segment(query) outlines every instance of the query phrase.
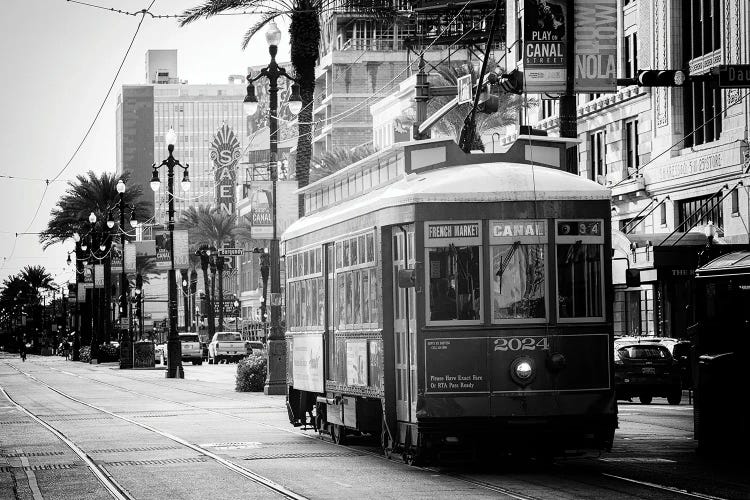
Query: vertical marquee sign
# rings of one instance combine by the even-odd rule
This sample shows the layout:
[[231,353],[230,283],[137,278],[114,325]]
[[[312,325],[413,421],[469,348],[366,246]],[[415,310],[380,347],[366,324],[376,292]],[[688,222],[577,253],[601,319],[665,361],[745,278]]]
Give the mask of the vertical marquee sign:
[[236,135],[227,124],[223,124],[217,132],[211,144],[210,157],[214,165],[216,186],[216,204],[219,211],[232,216],[235,212],[235,189],[237,165],[239,159],[242,154],[239,141]]
[[575,47],[574,76],[574,90],[578,93],[599,93],[616,92],[617,64],[617,0],[587,0],[574,2],[574,43]]

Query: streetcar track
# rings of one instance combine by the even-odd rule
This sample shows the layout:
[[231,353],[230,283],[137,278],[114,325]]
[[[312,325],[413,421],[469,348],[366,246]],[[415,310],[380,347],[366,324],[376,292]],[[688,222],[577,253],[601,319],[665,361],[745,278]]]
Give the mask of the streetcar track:
[[113,498],[120,500],[133,500],[132,496],[114,480],[104,467],[100,466],[72,441],[59,431],[15,401],[1,385],[0,390],[7,400],[13,404],[15,408],[22,412],[35,421],[54,435],[74,452],[87,466],[94,474],[99,481]]
[[[194,451],[211,459],[228,469],[233,471],[258,484],[278,493],[287,498],[298,500],[308,500],[304,496],[296,493],[275,482],[248,469],[232,462],[212,452],[172,434],[160,430],[154,427],[115,413],[78,399],[63,392],[38,379],[34,376],[6,363],[10,367],[48,389],[70,400],[93,409],[137,426],[176,442]],[[56,429],[13,400],[1,386],[0,391],[19,409],[46,428],[62,440],[87,463],[114,498],[125,500],[134,500],[122,487],[121,488],[103,467],[97,464],[72,442]]]
[[[293,429],[289,429],[261,422],[254,421],[240,416],[161,397],[143,393],[114,384],[46,366],[49,370],[56,371],[72,376],[118,389],[133,394],[167,402],[247,422],[292,434],[316,440],[338,447],[339,445],[325,439],[321,436],[312,435]],[[402,465],[441,475],[459,481],[506,495],[518,500],[539,500],[541,499],[517,491],[484,481],[475,479],[459,474],[442,471],[430,467]],[[674,487],[601,472],[596,472],[601,476],[662,491],[667,491],[674,494],[706,500],[726,500],[724,498],[690,491]],[[363,453],[398,465],[399,462],[392,460],[381,452],[375,452],[365,449],[353,448]],[[162,388],[165,385],[146,380],[118,375],[119,377]],[[186,392],[227,399],[231,398],[198,392],[172,386],[167,386],[171,389],[176,389]]]

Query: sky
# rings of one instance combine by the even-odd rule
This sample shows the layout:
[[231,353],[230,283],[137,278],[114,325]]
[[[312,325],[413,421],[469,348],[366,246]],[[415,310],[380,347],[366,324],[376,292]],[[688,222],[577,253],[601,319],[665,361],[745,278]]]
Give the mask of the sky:
[[[266,64],[270,60],[262,33],[243,51],[240,45],[244,34],[259,18],[250,14],[215,17],[180,28],[177,20],[120,14],[107,10],[111,8],[134,13],[149,7],[151,0],[86,0],[87,5],[66,0],[2,0],[0,7],[0,41],[2,77],[0,81],[0,235],[0,283],[29,265],[44,266],[58,284],[74,280],[74,271],[64,262],[75,243],[70,240],[43,250],[37,234],[46,227],[51,210],[68,187],[67,181],[91,170],[96,173],[115,172],[115,113],[117,98],[122,84],[145,84],[145,52],[150,49],[178,49],[178,77],[193,84],[226,82],[229,74],[246,74],[248,66]],[[201,4],[204,0],[156,0],[150,10],[154,15],[179,14],[185,9]],[[277,21],[283,35],[277,60],[288,61],[288,24],[285,18]],[[142,18],[143,22],[117,79],[115,76]],[[75,152],[93,122],[94,126],[79,151]],[[94,124],[94,119],[103,101],[105,106]],[[106,100],[107,91],[114,80],[115,84]]]

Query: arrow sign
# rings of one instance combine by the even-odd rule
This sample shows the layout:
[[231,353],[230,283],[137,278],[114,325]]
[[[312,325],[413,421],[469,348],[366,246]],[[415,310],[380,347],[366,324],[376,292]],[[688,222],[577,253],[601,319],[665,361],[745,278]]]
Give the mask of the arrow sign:
[[218,254],[222,256],[240,256],[244,254],[244,250],[240,248],[222,248],[218,250]]
[[719,88],[750,88],[750,65],[719,65]]

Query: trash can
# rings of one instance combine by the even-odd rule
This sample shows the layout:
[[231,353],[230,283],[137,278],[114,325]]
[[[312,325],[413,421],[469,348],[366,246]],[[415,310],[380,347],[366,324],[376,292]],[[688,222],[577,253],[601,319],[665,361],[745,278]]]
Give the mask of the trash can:
[[155,351],[153,342],[147,341],[139,341],[134,344],[133,368],[154,368],[155,364]]
[[745,415],[742,409],[743,402],[737,386],[738,382],[736,366],[738,356],[733,352],[716,354],[706,354],[699,356],[696,377],[694,412],[694,429],[699,451],[708,453],[719,452],[725,454],[734,446],[729,446],[730,443],[738,443],[738,439],[742,439]]

